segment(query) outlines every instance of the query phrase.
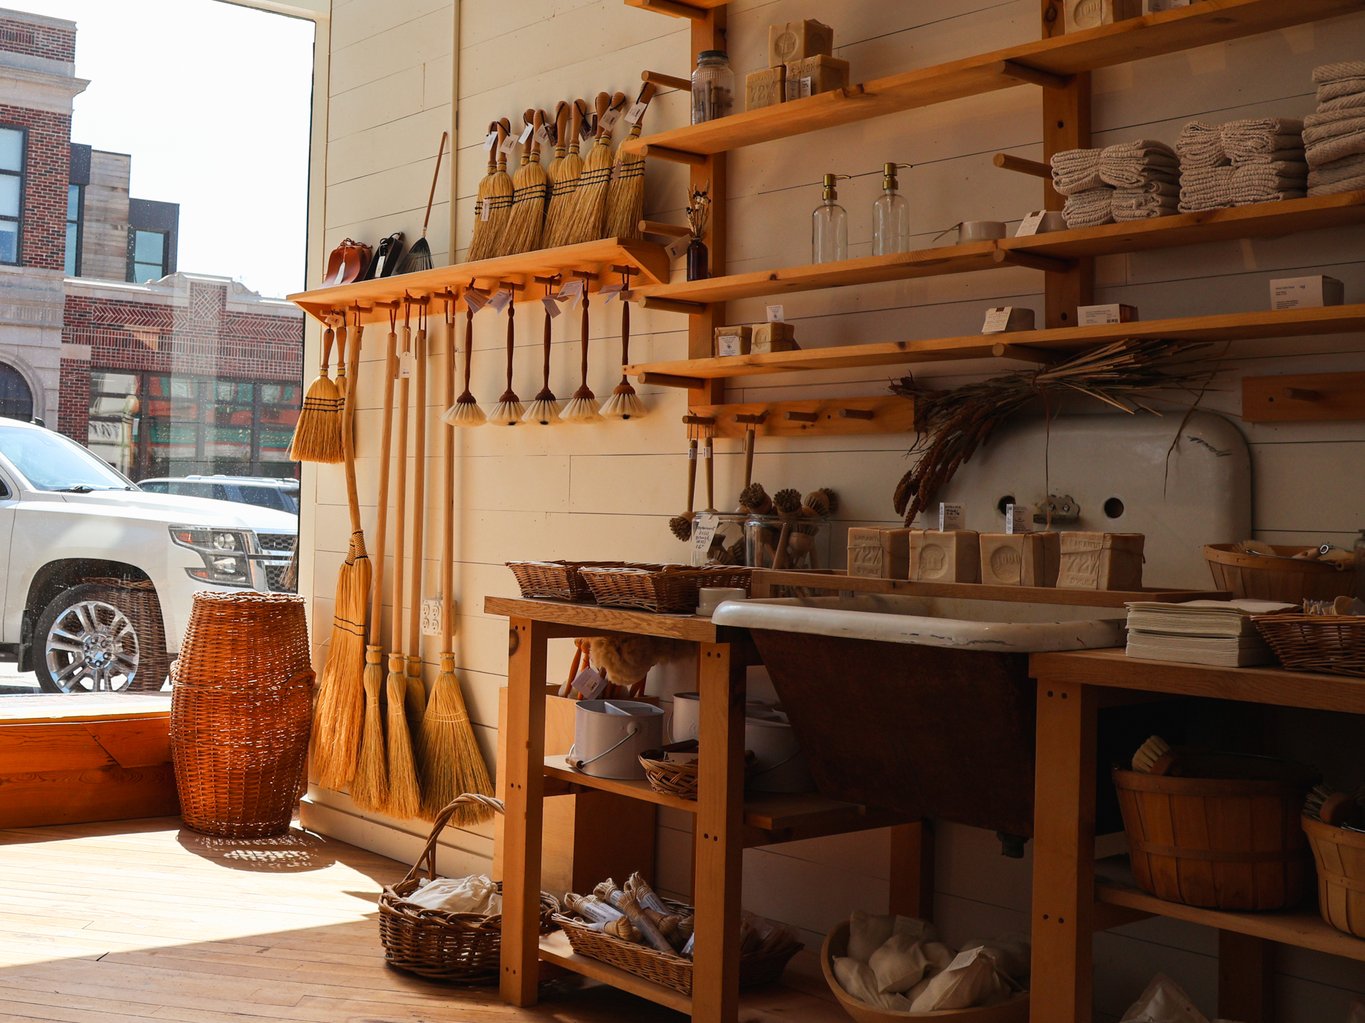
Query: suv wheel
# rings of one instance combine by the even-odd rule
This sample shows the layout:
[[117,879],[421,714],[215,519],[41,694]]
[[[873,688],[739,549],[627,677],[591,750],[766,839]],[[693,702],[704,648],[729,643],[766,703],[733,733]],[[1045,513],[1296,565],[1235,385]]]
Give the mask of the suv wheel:
[[37,620],[35,632],[35,675],[42,690],[55,693],[112,692],[131,690],[158,691],[165,680],[167,657],[163,642],[159,643],[151,636],[139,635],[124,596],[119,590],[93,583],[83,583],[65,590],[49,603]]

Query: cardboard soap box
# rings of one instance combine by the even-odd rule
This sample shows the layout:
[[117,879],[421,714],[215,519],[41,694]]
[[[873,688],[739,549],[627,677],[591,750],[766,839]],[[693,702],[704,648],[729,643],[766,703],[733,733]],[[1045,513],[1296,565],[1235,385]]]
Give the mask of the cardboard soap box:
[[1119,303],[1110,304],[1086,305],[1078,307],[1078,325],[1083,326],[1105,325],[1133,322],[1139,320],[1137,307]]
[[1111,533],[1076,531],[1062,531],[1060,535],[1058,587],[1100,590],[1138,590],[1142,587],[1144,533]]
[[1300,308],[1335,306],[1342,305],[1344,297],[1344,285],[1340,280],[1324,275],[1316,275],[1295,278],[1273,279],[1270,283],[1272,310],[1286,310]]
[[751,346],[752,329],[746,325],[729,325],[715,328],[714,333],[714,341],[715,355],[719,357],[749,354]]
[[979,538],[975,530],[914,530],[910,538],[909,579],[920,582],[950,582],[975,583],[980,581]]
[[847,87],[849,82],[849,61],[822,55],[818,55],[787,63],[785,74],[785,100],[792,100]]
[[770,25],[768,41],[768,65],[772,67],[817,56],[828,56],[832,54],[833,28],[811,18],[801,21]]
[[1002,585],[1055,587],[1058,578],[1060,549],[1060,534],[1052,532],[1035,533],[981,533],[979,541],[981,580],[985,584]]
[[907,578],[910,555],[910,536],[912,531],[908,529],[886,529],[862,527],[849,528],[848,539],[848,572],[849,576],[901,579]]
[[785,65],[779,65],[750,72],[746,76],[746,110],[752,110],[778,104],[785,100]]
[[750,350],[754,353],[764,353],[796,350],[798,346],[794,339],[794,325],[784,322],[764,322],[752,326],[751,345]]

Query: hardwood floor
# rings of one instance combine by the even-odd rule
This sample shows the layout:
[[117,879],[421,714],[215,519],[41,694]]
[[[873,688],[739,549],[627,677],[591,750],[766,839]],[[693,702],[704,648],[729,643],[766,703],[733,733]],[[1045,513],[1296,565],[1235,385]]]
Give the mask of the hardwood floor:
[[604,1023],[680,1023],[685,1017],[610,989],[580,986],[575,977],[547,983],[541,1005],[531,1010],[510,1009],[490,989],[466,990],[428,982],[385,967],[377,930],[375,903],[380,887],[403,876],[406,866],[338,842],[294,830],[280,839],[240,843],[214,839],[181,829],[178,818],[0,830],[0,1021],[254,1023],[265,1020],[319,1023],[383,1023],[409,1021]]

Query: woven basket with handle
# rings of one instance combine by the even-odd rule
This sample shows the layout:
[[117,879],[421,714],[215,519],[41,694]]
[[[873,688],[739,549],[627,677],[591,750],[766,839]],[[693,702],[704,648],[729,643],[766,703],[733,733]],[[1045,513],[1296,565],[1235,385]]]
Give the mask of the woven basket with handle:
[[[505,812],[502,800],[470,792],[456,798],[437,815],[422,855],[401,881],[384,889],[378,901],[380,934],[388,965],[435,980],[472,985],[496,983],[499,976],[502,916],[458,913],[423,908],[404,901],[427,881],[437,877],[435,859],[439,837],[460,805],[477,802],[499,813]],[[557,928],[553,920],[560,908],[557,900],[542,891],[540,898],[541,931],[546,934]]]

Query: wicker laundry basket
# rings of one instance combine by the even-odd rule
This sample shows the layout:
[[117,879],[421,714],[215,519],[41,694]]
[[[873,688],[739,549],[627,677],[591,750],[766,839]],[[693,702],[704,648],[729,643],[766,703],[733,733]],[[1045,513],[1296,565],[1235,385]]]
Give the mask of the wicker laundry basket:
[[196,592],[189,625],[172,673],[171,746],[184,824],[198,832],[228,838],[261,838],[287,832],[304,783],[311,718],[313,680],[303,598],[290,595]]

